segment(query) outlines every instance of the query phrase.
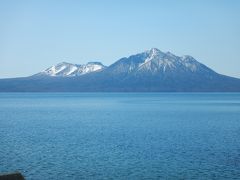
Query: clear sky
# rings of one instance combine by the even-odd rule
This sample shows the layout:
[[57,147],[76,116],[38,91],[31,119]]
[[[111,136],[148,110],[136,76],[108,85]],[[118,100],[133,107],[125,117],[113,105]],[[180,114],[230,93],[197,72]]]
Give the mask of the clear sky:
[[42,0],[38,1],[34,0],[0,0],[0,78],[13,77],[28,76],[43,70],[50,66],[63,61],[80,64],[90,61],[100,61],[107,65],[111,64],[120,58],[134,54],[155,47],[163,51],[169,51],[177,55],[190,55],[211,68],[220,73],[240,78],[240,0],[203,0],[199,1],[191,0],[121,0],[117,1],[111,0],[75,0]]

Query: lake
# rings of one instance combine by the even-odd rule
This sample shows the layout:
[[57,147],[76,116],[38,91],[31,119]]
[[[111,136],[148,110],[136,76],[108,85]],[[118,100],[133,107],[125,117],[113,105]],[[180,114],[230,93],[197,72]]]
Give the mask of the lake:
[[20,171],[28,179],[40,180],[45,179],[165,179],[240,179],[240,93],[0,93],[0,172]]

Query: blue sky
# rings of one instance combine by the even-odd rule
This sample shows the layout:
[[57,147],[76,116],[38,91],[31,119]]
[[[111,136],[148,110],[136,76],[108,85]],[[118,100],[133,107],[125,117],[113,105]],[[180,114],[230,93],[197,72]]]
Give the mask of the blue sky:
[[151,48],[156,47],[163,51],[169,51],[177,55],[191,55],[201,62],[220,73],[240,78],[240,1],[234,0],[208,0],[204,1],[184,0],[167,0],[163,1],[159,0],[123,0],[119,1],[101,0],[102,1],[94,0],[79,1],[69,0],[43,0],[39,1],[11,0],[0,0],[0,78],[13,77],[18,77],[31,75],[59,62],[65,61],[79,64],[91,61],[100,61],[107,65],[112,63],[122,57],[137,53]]

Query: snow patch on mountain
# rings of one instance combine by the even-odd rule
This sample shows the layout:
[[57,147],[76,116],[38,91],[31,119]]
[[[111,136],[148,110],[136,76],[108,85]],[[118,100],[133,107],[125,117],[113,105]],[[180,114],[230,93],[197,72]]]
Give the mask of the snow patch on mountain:
[[72,76],[80,76],[86,74],[103,70],[106,66],[99,62],[90,62],[86,64],[81,65],[73,64],[65,62],[63,62],[56,65],[50,67],[38,74],[37,75],[57,76],[65,77]]

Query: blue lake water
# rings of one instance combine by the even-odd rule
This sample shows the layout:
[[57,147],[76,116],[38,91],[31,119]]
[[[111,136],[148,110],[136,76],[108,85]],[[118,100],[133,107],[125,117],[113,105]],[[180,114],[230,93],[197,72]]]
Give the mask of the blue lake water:
[[182,93],[0,93],[0,172],[19,171],[23,173],[27,179],[140,179],[240,179],[240,93],[196,93],[192,94]]

